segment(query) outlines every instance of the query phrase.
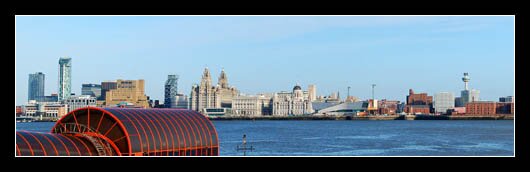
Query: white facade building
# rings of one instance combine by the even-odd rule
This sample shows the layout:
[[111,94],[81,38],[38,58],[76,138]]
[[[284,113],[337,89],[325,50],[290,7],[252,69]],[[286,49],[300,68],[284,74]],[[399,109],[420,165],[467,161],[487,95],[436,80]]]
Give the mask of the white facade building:
[[454,109],[455,105],[455,99],[452,93],[446,92],[441,92],[434,95],[434,100],[433,105],[436,113],[446,113],[448,109]]
[[79,96],[71,96],[67,98],[64,100],[64,104],[67,104],[68,106],[68,112],[70,112],[76,109],[86,107],[96,107],[96,97],[92,97],[89,95],[81,95]]
[[273,109],[272,114],[276,116],[301,115],[314,113],[312,106],[312,104],[309,98],[310,97],[308,92],[304,92],[299,85],[296,85],[291,93],[287,92],[283,92],[277,93],[273,96]]
[[247,116],[254,117],[258,116],[271,115],[272,113],[272,98],[270,95],[260,94],[261,95],[245,96],[239,96],[235,97],[232,101],[232,112],[234,116]]

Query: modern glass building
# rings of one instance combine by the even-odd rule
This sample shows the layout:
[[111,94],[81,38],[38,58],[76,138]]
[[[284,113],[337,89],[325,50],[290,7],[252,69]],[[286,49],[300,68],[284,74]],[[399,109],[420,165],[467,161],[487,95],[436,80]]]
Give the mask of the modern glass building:
[[59,85],[58,92],[58,99],[59,101],[63,101],[63,100],[71,95],[71,69],[72,65],[70,57],[61,57],[59,60],[59,77],[58,82],[59,80],[58,87]]
[[36,72],[38,73],[30,74],[29,73],[28,88],[28,101],[31,100],[35,100],[40,101],[41,98],[44,97],[45,81],[45,74],[44,74],[41,72]]
[[177,96],[178,84],[178,75],[168,75],[168,78],[165,84],[164,104],[164,106],[167,108],[175,108],[176,104],[175,96]]

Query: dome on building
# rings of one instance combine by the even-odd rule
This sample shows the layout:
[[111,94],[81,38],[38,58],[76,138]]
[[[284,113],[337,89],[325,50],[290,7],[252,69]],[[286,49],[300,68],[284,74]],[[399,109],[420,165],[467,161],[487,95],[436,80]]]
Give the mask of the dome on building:
[[293,88],[293,92],[295,90],[302,90],[302,88],[298,85],[297,85]]

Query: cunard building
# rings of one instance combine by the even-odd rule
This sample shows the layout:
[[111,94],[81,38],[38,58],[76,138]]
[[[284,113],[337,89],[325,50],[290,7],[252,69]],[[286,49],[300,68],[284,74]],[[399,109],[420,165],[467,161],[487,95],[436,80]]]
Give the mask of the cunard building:
[[201,80],[200,85],[194,84],[192,88],[190,99],[190,109],[204,113],[209,114],[209,109],[217,110],[224,109],[223,111],[232,107],[232,99],[238,95],[239,91],[234,87],[230,87],[228,83],[227,77],[223,69],[218,79],[218,85],[213,86],[211,82],[211,76],[208,68],[205,68]]
[[313,91],[314,88],[311,88],[311,92],[303,91],[299,85],[295,85],[292,92],[283,92],[275,93],[272,99],[273,108],[272,112],[274,116],[280,116],[297,115],[310,114],[314,112],[311,101],[315,99],[314,95],[316,91]]

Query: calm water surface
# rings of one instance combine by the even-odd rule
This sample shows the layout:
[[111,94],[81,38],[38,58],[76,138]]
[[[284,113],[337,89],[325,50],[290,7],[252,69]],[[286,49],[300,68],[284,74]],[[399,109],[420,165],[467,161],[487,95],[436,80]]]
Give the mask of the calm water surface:
[[[514,156],[514,126],[512,120],[500,120],[496,121],[482,120],[460,120],[456,121],[442,120],[426,120],[408,121],[401,121],[213,121],[220,139],[220,155],[225,156],[240,156],[244,153],[236,150],[236,146],[242,143],[242,134],[247,134],[247,143],[253,146],[255,150],[246,154],[252,156],[471,156]],[[49,132],[55,123],[43,122],[35,122],[31,123],[16,123],[16,129]]]

